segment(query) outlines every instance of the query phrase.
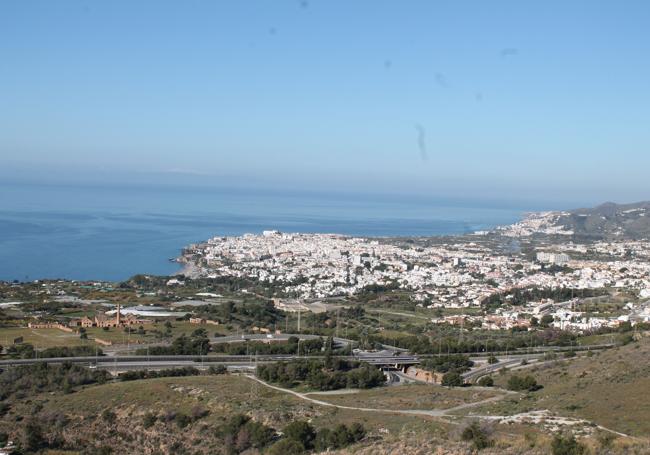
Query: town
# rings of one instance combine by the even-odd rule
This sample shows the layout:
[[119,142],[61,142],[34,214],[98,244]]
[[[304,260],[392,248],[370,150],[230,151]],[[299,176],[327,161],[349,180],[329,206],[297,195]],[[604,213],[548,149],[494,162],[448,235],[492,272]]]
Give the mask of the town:
[[[369,239],[330,234],[288,234],[275,231],[265,231],[260,235],[249,234],[239,237],[217,237],[185,249],[181,261],[193,266],[189,269],[194,277],[228,276],[253,279],[273,285],[279,296],[301,300],[329,299],[355,295],[373,287],[400,289],[408,292],[417,306],[429,308],[480,308],[485,301],[495,294],[507,295],[518,289],[569,289],[607,292],[628,297],[616,314],[605,317],[578,309],[578,299],[557,302],[550,300],[529,301],[515,310],[499,308],[491,315],[479,318],[484,327],[500,328],[525,327],[529,325],[531,315],[537,318],[550,315],[558,328],[580,331],[617,326],[622,322],[650,322],[650,242],[642,240],[599,241],[587,245],[564,241],[545,242],[527,254],[521,251],[502,253],[490,247],[495,235],[525,238],[535,233],[558,234],[561,230],[547,221],[551,214],[534,215],[515,225],[497,229],[494,233],[480,233],[432,246],[422,246],[400,242],[392,243],[384,239]],[[463,318],[457,315],[450,319],[440,318],[435,322],[457,321]],[[477,320],[474,316],[466,315],[467,320]]]

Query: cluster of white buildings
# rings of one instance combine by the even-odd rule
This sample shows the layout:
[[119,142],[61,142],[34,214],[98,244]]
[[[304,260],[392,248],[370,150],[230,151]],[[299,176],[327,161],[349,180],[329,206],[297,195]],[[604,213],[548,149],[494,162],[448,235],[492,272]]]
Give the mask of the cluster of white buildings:
[[573,235],[573,231],[558,225],[558,220],[563,216],[570,215],[566,212],[539,212],[535,213],[530,213],[521,221],[511,225],[501,227],[497,229],[502,235],[510,237],[526,237],[535,234],[560,235],[564,235],[568,236]]
[[563,266],[561,265],[566,265],[570,261],[570,257],[565,253],[541,252],[537,252],[536,257],[538,262],[553,264]]
[[[415,243],[385,241],[331,234],[290,234],[266,230],[262,235],[247,234],[239,237],[215,237],[202,244],[194,245],[185,251],[185,260],[196,264],[202,275],[210,277],[223,276],[246,277],[274,284],[278,294],[302,299],[354,295],[371,286],[384,286],[409,291],[413,300],[426,307],[462,308],[479,305],[484,298],[496,292],[506,292],[514,288],[570,288],[579,289],[620,288],[636,292],[641,298],[650,297],[650,241],[601,242],[588,245],[575,245],[569,242],[547,245],[537,252],[536,260],[529,260],[523,255],[507,255],[497,253],[480,241],[470,242],[466,239],[456,242],[423,247]],[[584,319],[578,314],[560,308],[563,312],[553,314],[558,326],[584,330],[614,323],[594,318]],[[506,328],[524,324],[523,319],[516,315],[501,314],[493,321],[485,321],[491,327]],[[548,268],[548,264],[568,266],[562,269]],[[533,217],[537,226],[545,226],[541,220]],[[539,310],[531,309],[532,314],[541,314]],[[544,302],[539,302],[539,307],[544,310]]]

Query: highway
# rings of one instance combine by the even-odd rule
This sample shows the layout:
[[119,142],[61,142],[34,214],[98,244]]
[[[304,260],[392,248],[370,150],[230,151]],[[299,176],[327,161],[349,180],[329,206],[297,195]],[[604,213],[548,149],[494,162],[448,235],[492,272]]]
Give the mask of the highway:
[[[204,356],[190,355],[164,355],[160,356],[132,355],[124,356],[95,356],[44,358],[20,359],[8,359],[0,361],[0,367],[6,367],[41,363],[60,364],[65,362],[89,365],[97,365],[97,367],[117,368],[117,366],[130,369],[151,368],[169,368],[185,366],[236,365],[247,365],[251,366],[256,364],[301,359],[323,359],[324,356],[270,355],[208,355]],[[420,362],[416,357],[390,351],[383,351],[379,353],[360,353],[360,355],[346,356],[334,356],[346,360],[356,360],[366,362],[378,366],[414,365]]]
[[[129,370],[146,369],[162,369],[189,366],[206,368],[210,366],[224,365],[230,369],[241,368],[254,368],[257,364],[300,359],[323,359],[324,355],[312,356],[300,356],[292,354],[256,355],[236,355],[215,354],[211,355],[122,355],[20,359],[8,359],[0,360],[0,368],[41,363],[59,364],[68,362],[102,368],[117,372]],[[533,353],[514,352],[506,355],[495,354],[499,361],[495,364],[487,364],[488,356],[472,357],[473,360],[481,364],[462,375],[466,382],[474,382],[483,376],[491,374],[502,368],[510,368],[520,365],[522,361],[537,362],[548,351],[566,350],[567,348],[552,347],[541,352]],[[354,350],[354,355],[346,356],[333,356],[340,359],[361,361],[375,366],[399,370],[403,368],[420,364],[420,357],[400,351],[388,349],[387,350],[371,352]],[[234,342],[242,337],[220,337],[223,342]],[[245,335],[249,339],[267,339],[266,335],[249,335]],[[305,339],[320,338],[314,335],[300,335]],[[598,345],[600,350],[612,345]],[[398,381],[399,376],[393,378],[394,382]],[[294,335],[286,334],[286,339]],[[352,341],[340,339],[348,342]]]

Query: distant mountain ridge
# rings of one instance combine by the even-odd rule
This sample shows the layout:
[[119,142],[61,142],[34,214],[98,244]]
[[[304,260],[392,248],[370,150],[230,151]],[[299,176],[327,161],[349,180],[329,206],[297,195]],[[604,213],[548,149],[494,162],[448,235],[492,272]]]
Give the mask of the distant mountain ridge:
[[633,239],[650,238],[650,201],[644,201],[630,204],[619,204],[611,202],[607,202],[592,208],[581,208],[561,213],[557,220],[556,224],[574,232],[575,236],[607,239],[616,238],[628,238]]

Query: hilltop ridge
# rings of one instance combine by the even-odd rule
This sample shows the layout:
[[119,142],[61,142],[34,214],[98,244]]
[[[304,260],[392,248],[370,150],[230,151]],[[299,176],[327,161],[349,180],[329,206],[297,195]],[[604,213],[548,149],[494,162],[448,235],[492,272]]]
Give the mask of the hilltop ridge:
[[620,204],[612,202],[606,202],[593,208],[582,208],[574,210],[560,216],[557,223],[568,230],[572,230],[576,236],[582,236],[600,238],[624,237],[636,239],[650,236],[650,201],[644,201],[636,203]]
[[525,219],[517,223],[498,229],[507,235],[513,237],[536,235],[560,235],[570,237],[574,240],[583,241],[614,240],[622,240],[627,239],[636,240],[650,237],[650,201],[644,201],[635,203],[621,204],[606,202],[592,208],[581,208],[565,211],[553,211],[528,214]]

